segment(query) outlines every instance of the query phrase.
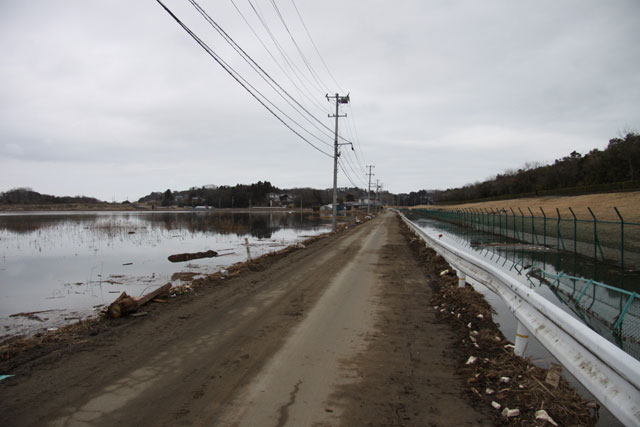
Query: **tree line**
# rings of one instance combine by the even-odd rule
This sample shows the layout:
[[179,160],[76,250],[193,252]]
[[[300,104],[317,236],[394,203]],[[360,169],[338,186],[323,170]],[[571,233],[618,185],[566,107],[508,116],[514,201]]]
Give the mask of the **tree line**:
[[589,193],[590,188],[600,187],[604,189],[635,188],[640,187],[640,134],[628,133],[622,138],[612,138],[604,150],[594,149],[584,155],[574,151],[567,156],[556,160],[551,164],[529,163],[517,170],[508,170],[490,179],[456,188],[438,191],[433,194],[433,202],[453,202],[521,195],[533,196],[544,194],[562,193],[562,191],[571,189],[577,192],[583,187],[585,193]]
[[[268,181],[259,181],[251,184],[237,184],[233,186],[211,186],[193,187],[188,190],[180,191],[173,191],[169,189],[163,192],[154,192],[139,199],[138,203],[148,203],[166,206],[208,206],[218,208],[237,208],[262,207],[270,205],[270,195],[288,196],[282,200],[278,198],[276,204],[302,206],[306,208],[328,204],[332,202],[332,189],[299,188],[283,189],[274,186]],[[356,188],[340,188],[339,193],[339,202],[357,199],[366,195],[366,191]]]
[[0,204],[14,205],[18,205],[22,204],[26,205],[35,204],[92,204],[105,203],[95,198],[84,196],[76,196],[72,197],[66,196],[62,196],[62,197],[44,194],[34,191],[31,188],[24,187],[13,189],[0,193]]

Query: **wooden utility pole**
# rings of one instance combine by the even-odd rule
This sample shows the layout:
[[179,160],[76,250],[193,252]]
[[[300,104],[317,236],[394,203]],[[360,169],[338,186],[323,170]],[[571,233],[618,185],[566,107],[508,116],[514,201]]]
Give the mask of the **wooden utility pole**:
[[346,114],[342,115],[339,114],[339,105],[349,103],[349,95],[345,96],[341,96],[336,93],[335,96],[326,95],[327,100],[331,99],[335,99],[335,115],[328,115],[328,117],[335,117],[334,154],[333,183],[332,215],[332,231],[335,232],[337,227],[337,172],[339,152],[339,146],[349,144],[351,143],[343,144],[338,144],[338,121],[339,117],[346,117]]

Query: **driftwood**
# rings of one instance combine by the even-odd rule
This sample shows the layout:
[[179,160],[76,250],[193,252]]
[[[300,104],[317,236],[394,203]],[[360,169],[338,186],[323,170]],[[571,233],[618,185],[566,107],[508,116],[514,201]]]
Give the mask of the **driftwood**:
[[133,297],[124,292],[109,306],[107,313],[110,318],[118,318],[129,315],[129,314],[134,312],[141,306],[157,297],[168,293],[171,287],[171,283],[168,283],[147,294],[140,297]]
[[174,262],[181,262],[196,259],[215,257],[219,254],[213,250],[209,250],[205,252],[189,253],[178,254],[172,255],[168,257],[169,261]]

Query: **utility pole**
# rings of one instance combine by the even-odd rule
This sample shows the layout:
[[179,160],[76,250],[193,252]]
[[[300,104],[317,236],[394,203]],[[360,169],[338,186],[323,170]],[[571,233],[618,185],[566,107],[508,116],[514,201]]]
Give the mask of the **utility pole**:
[[346,104],[350,102],[349,94],[346,96],[340,96],[337,92],[334,96],[326,95],[327,100],[334,99],[336,104],[335,109],[335,115],[328,115],[328,117],[335,117],[335,126],[334,149],[333,187],[332,214],[332,231],[335,232],[337,227],[337,174],[339,151],[339,146],[349,144],[351,143],[339,144],[338,141],[338,121],[339,117],[346,117],[346,114],[342,115],[339,114],[339,104]]
[[379,180],[376,180],[376,193],[375,200],[376,214],[377,214],[379,209],[378,206],[378,202],[379,192],[381,185],[379,184]]
[[370,168],[369,169],[369,174],[368,172],[369,180],[368,184],[367,203],[367,214],[370,214],[370,201],[371,181],[371,176],[376,174],[372,174],[371,169],[375,167],[374,165],[370,165],[366,167]]

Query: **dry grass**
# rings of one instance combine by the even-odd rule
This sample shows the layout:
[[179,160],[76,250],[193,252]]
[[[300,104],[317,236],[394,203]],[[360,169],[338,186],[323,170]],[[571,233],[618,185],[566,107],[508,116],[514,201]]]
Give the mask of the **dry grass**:
[[[512,207],[517,214],[519,208],[528,215],[527,207],[531,208],[534,214],[541,216],[540,207],[542,207],[549,217],[556,217],[556,207],[563,218],[573,218],[568,208],[571,207],[578,218],[591,220],[592,218],[587,208],[590,207],[599,220],[620,221],[613,208],[617,207],[626,222],[640,222],[640,191],[628,192],[571,196],[559,196],[515,199],[452,205],[434,205],[438,208],[446,209],[469,208],[504,209],[508,210]],[[417,206],[413,208],[433,208],[434,206]]]

